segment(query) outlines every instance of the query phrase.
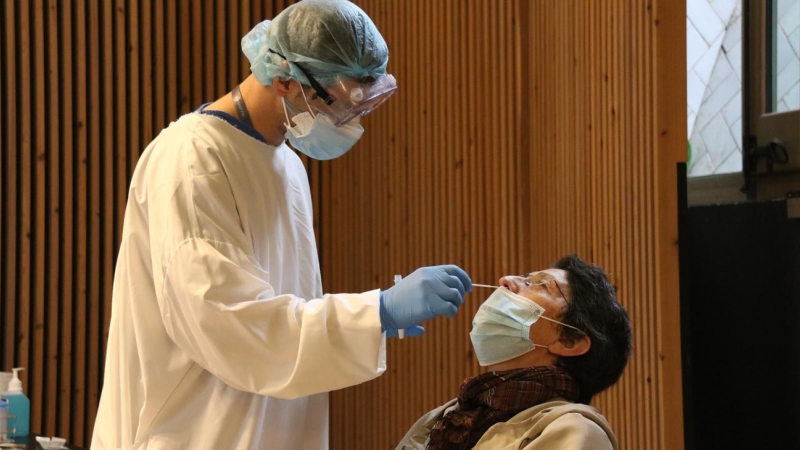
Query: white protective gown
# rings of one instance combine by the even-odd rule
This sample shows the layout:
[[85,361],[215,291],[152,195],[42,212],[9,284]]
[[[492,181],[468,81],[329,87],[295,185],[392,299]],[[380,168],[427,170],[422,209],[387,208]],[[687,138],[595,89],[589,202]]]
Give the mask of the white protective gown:
[[323,295],[312,221],[312,210],[307,174],[298,156],[285,145],[271,147],[219,117],[192,112],[171,124],[149,145],[139,161],[131,183],[113,289],[113,303],[103,388],[91,449],[323,449],[328,447],[328,392],[374,379],[385,371],[385,338],[381,331],[378,308],[379,293]]

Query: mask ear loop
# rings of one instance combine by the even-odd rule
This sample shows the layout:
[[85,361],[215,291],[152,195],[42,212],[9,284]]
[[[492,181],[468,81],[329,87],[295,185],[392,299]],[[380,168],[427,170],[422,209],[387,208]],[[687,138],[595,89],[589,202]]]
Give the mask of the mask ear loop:
[[292,128],[291,122],[289,118],[286,105],[286,101],[284,97],[282,97],[282,104],[286,120],[285,126],[289,128]]
[[579,332],[585,336],[588,336],[584,331],[571,325],[563,323],[559,321],[541,315],[539,318],[547,320],[565,327],[571,328]]
[[303,96],[305,102],[308,108],[308,112],[311,114],[312,118],[316,118],[316,116],[312,110],[312,109],[307,99],[306,95],[301,85],[301,92]]
[[[282,96],[282,104],[286,121],[285,125],[291,128],[291,122],[288,115],[286,103],[286,98]],[[308,108],[308,111],[313,118],[317,118],[313,111],[308,101],[304,90],[301,84],[301,92],[303,96],[305,102]]]
[[[583,335],[588,337],[588,334],[581,330],[575,327],[561,322],[544,316],[539,316],[539,318],[547,320],[565,327],[571,328],[577,331]],[[550,346],[554,344],[555,342],[559,341],[560,337],[558,335],[550,344],[546,345],[539,345],[535,343],[533,345],[536,347],[546,348],[549,353],[550,351]]]

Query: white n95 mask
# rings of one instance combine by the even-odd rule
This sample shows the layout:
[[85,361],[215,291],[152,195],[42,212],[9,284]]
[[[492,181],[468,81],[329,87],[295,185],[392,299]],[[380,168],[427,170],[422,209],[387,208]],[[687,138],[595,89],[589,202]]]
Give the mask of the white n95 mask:
[[510,360],[533,350],[537,345],[530,340],[530,326],[539,319],[546,309],[531,301],[502,287],[494,292],[480,307],[473,320],[473,326],[470,336],[476,356],[481,366],[486,366]]
[[[295,115],[290,123],[286,106],[286,100],[283,99],[284,112],[287,120],[285,137],[294,148],[313,159],[322,160],[334,159],[348,152],[360,138],[364,131],[357,120],[353,120],[340,127],[336,127],[329,117],[321,113],[314,115],[310,112],[311,108],[306,100],[309,111]],[[295,122],[295,126],[291,126],[291,122]]]

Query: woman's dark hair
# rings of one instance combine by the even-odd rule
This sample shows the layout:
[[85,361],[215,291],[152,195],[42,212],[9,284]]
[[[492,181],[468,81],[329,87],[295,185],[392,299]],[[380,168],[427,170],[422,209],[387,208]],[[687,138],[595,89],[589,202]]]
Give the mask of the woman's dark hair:
[[[567,308],[562,318],[563,322],[584,331],[591,338],[591,346],[588,352],[580,356],[559,358],[557,365],[567,371],[580,386],[580,395],[577,402],[588,404],[595,395],[616,383],[621,376],[631,354],[632,346],[632,330],[627,311],[617,302],[615,290],[604,271],[598,266],[589,263],[572,254],[560,260],[552,267],[566,271],[570,294]],[[561,339],[571,341],[582,338],[583,334],[568,327],[562,327]]]

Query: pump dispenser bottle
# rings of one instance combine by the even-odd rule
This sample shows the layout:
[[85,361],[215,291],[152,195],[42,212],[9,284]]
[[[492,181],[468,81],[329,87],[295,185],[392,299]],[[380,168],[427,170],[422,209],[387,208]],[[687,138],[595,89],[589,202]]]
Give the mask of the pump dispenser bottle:
[[13,377],[8,386],[8,390],[3,395],[8,403],[8,413],[16,417],[16,430],[15,437],[25,437],[29,434],[30,414],[30,401],[23,393],[21,381],[18,376],[18,372],[25,368],[13,368]]

